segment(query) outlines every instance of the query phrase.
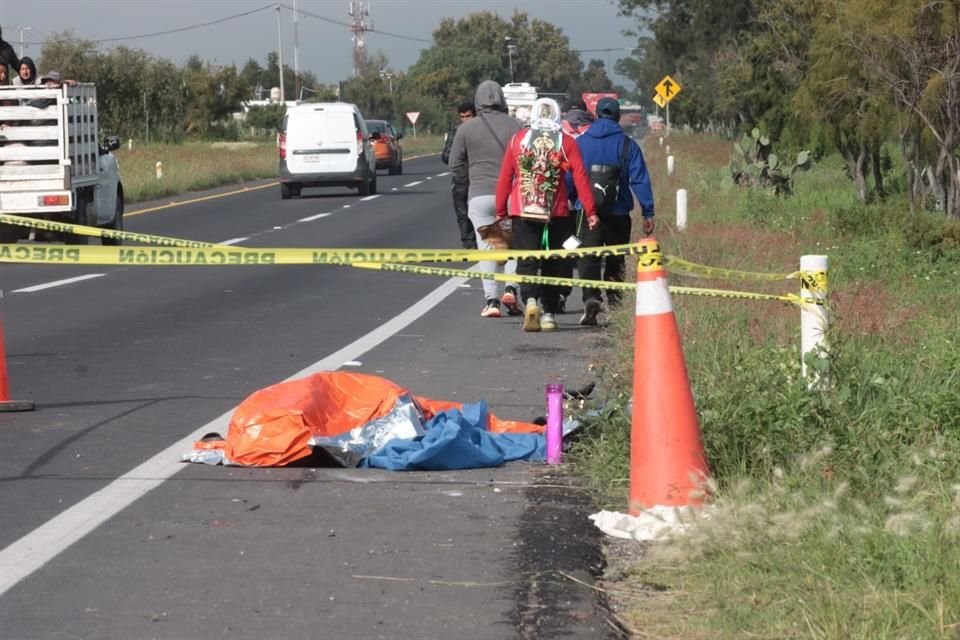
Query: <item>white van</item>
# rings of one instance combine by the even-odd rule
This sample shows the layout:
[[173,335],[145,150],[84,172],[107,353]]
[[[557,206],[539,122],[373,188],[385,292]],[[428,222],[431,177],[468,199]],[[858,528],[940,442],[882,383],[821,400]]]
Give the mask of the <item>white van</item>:
[[338,185],[359,189],[361,196],[375,194],[377,190],[375,155],[363,115],[353,103],[336,102],[332,103],[305,103],[288,108],[282,122],[279,138],[279,171],[282,199],[288,199],[292,196],[299,196],[303,187],[333,186]]

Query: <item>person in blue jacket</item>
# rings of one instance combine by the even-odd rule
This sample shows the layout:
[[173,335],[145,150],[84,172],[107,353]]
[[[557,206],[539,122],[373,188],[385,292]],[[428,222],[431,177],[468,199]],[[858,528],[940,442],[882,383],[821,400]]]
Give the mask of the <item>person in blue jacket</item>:
[[[634,206],[634,193],[639,202],[642,214],[642,230],[647,237],[654,231],[654,200],[650,178],[640,146],[625,134],[619,124],[620,108],[617,100],[605,96],[596,105],[597,119],[576,141],[582,156],[584,166],[589,170],[596,165],[619,166],[619,178],[616,198],[608,212],[597,211],[601,222],[594,229],[578,228],[582,233],[583,247],[626,244],[630,242],[632,225],[631,212]],[[625,273],[624,256],[588,257],[578,259],[578,276],[583,279],[609,281],[623,282]],[[583,288],[584,311],[579,324],[587,326],[597,325],[597,317],[601,309],[601,292],[599,288]],[[606,292],[609,307],[619,305],[623,292],[611,289]]]

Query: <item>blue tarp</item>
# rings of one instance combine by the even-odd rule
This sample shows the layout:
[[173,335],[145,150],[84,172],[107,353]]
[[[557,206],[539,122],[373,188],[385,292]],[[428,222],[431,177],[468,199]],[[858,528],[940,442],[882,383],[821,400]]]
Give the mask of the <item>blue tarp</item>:
[[502,434],[489,432],[483,425],[487,425],[487,408],[485,400],[470,404],[464,404],[462,410],[454,409],[438,414],[425,425],[425,435],[411,439],[394,439],[362,461],[361,466],[397,470],[445,470],[494,467],[513,460],[540,461],[545,459],[546,442],[544,436],[532,434]]

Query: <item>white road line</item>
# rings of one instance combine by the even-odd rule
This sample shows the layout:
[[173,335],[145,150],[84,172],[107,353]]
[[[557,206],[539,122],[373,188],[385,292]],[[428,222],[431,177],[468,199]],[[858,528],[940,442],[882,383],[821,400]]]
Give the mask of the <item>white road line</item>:
[[239,237],[237,238],[233,238],[219,243],[217,244],[224,245],[233,245],[238,244],[249,239],[249,237]]
[[[64,511],[0,551],[0,597],[55,557],[141,497],[189,465],[179,461],[182,454],[191,450],[194,442],[209,432],[225,433],[235,409],[231,409],[112,482],[100,490]],[[393,336],[424,315],[458,289],[465,279],[452,278],[384,324],[347,346],[291,376],[288,380],[307,376],[317,372],[335,370],[356,359]]]
[[443,177],[451,174],[451,172],[442,172],[444,173],[437,174],[436,178],[437,177]]
[[91,279],[102,277],[107,274],[101,273],[96,273],[60,280],[50,282],[23,288],[11,291],[14,293],[30,293],[52,288]]
[[418,185],[422,183],[422,181],[416,181],[408,184],[402,185],[405,187],[412,187]]
[[310,222],[332,215],[328,212],[326,213],[321,213],[298,220],[298,222]]
[[375,195],[371,195],[360,199],[362,201],[369,201],[380,197],[380,193]]

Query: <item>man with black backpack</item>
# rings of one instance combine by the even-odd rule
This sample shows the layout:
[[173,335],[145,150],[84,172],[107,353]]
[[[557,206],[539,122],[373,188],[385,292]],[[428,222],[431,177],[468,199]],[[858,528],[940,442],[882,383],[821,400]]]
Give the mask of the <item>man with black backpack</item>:
[[[654,204],[651,182],[640,147],[624,133],[619,124],[620,110],[617,100],[605,96],[596,105],[597,120],[576,140],[592,186],[593,198],[600,223],[593,230],[578,222],[576,234],[581,236],[585,247],[628,244],[631,236],[631,212],[634,206],[633,193],[638,198],[642,213],[644,234],[649,236],[654,231]],[[608,256],[604,258],[591,256],[579,258],[577,266],[578,274],[581,279],[620,282],[624,281],[625,265],[624,256]],[[579,324],[587,326],[597,325],[597,317],[601,308],[601,292],[599,288],[583,288],[584,311]],[[611,289],[606,292],[609,307],[618,305],[622,297],[621,291]]]

